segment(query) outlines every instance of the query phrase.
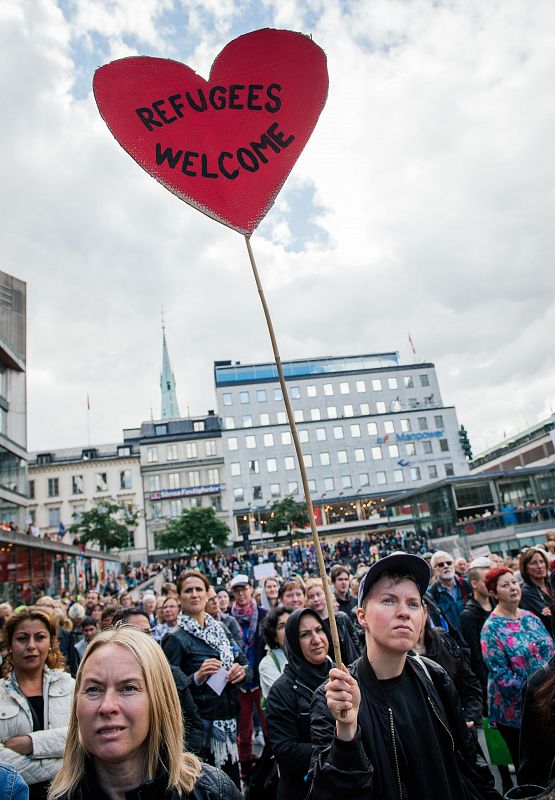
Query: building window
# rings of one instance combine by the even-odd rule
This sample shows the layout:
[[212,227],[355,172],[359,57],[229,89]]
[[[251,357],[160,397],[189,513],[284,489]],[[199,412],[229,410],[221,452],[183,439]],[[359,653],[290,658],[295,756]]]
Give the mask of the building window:
[[401,431],[404,432],[410,432],[411,430],[411,424],[410,419],[401,419],[400,422]]
[[394,423],[391,421],[384,421],[384,430],[385,434],[391,434],[395,432],[394,429]]
[[260,486],[253,486],[253,500],[261,500],[262,498],[262,487]]
[[209,468],[208,471],[208,483],[211,485],[215,485],[219,484],[219,468]]
[[159,424],[154,427],[156,437],[157,436],[165,436],[167,433],[167,425],[165,424]]
[[247,435],[245,438],[245,445],[247,449],[255,449],[256,447],[256,437],[253,435]]
[[270,415],[267,413],[261,413],[260,416],[260,425],[263,426],[268,426],[270,423]]
[[205,421],[203,420],[198,420],[193,422],[193,430],[196,432],[204,432],[205,430]]
[[242,420],[243,427],[248,428],[246,427],[251,427],[253,426],[253,422],[252,415],[243,415]]
[[289,392],[292,399],[299,399],[301,398],[301,394],[300,389],[298,386],[294,386],[290,388]]
[[[52,463],[52,457],[51,453],[45,453],[43,454],[38,454],[37,457],[37,464],[43,465],[46,464]],[[85,459],[85,454],[84,456],[85,451],[83,451],[83,459]]]
[[350,388],[348,382],[341,382],[339,386],[340,390],[340,393],[344,395],[350,393]]
[[309,441],[309,435],[308,430],[304,429],[298,431],[298,435],[300,443],[308,443]]
[[348,489],[352,488],[352,479],[350,475],[343,475],[345,476],[341,476],[341,483],[342,489]]
[[213,457],[217,455],[217,446],[215,440],[209,440],[205,442],[206,454],[207,457]]
[[285,457],[285,469],[288,470],[294,470],[295,468],[295,461],[293,457],[287,456],[289,457]]
[[329,419],[333,419],[337,418],[337,408],[334,406],[331,406],[327,407],[327,416]]
[[229,437],[227,442],[228,446],[228,450],[233,451],[239,450],[238,449],[238,439],[235,437]]
[[409,409],[416,409],[420,404],[416,397],[409,397],[408,399],[408,403]]
[[72,478],[72,494],[75,495],[84,494],[84,480],[82,475],[73,475]]
[[417,421],[418,423],[418,427],[420,431],[428,430],[428,422],[426,417],[418,417]]
[[265,389],[259,389],[256,391],[257,399],[260,402],[267,402],[267,394]]
[[411,442],[410,442],[405,445],[405,451],[407,456],[415,456],[416,454],[416,447],[415,443]]
[[416,481],[420,480],[421,478],[420,468],[418,467],[411,467],[410,472],[411,480]]
[[289,431],[285,431],[281,433],[281,444],[284,445],[291,445],[292,441],[292,437],[290,432]]
[[434,421],[435,427],[439,429],[444,428],[444,423],[443,416],[441,415],[435,415],[434,417]]
[[377,435],[377,424],[373,422],[369,422],[368,424],[367,422],[367,430],[369,435],[374,436],[372,435]]
[[452,463],[445,463],[444,468],[445,466],[445,473],[447,477],[450,477],[454,475],[454,468]]
[[186,442],[186,459],[197,458],[198,453],[197,450],[197,442]]
[[437,467],[434,465],[429,465],[428,468],[428,474],[429,478],[434,479],[438,477]]
[[73,521],[77,524],[79,524],[85,511],[85,505],[73,505],[72,517]]
[[369,477],[368,473],[360,473],[359,476],[359,483],[360,487],[364,487],[369,486]]
[[388,385],[389,390],[394,390],[398,389],[398,382],[396,377],[390,377],[387,379]]
[[440,451],[443,452],[449,452],[449,444],[447,439],[439,439]]
[[172,445],[168,445],[167,452],[167,460],[177,460],[178,456],[177,449],[177,444],[170,444]]
[[382,389],[382,383],[380,379],[372,379],[371,383],[373,391],[381,391]]
[[274,437],[272,433],[266,433],[268,434],[264,434],[263,439],[264,446],[269,447],[275,446],[274,445]]
[[429,387],[430,383],[429,380],[429,376],[426,374],[421,374],[420,377],[420,382],[422,387]]
[[378,485],[383,485],[387,484],[387,476],[385,472],[383,471],[378,471],[374,474],[376,474],[376,481]]
[[317,491],[317,487],[316,480],[314,479],[308,479],[308,483],[309,491],[314,495]]
[[162,516],[162,504],[159,502],[155,502],[151,503],[151,515],[153,519],[160,519]]
[[397,444],[393,444],[388,446],[388,452],[390,457],[394,458],[398,458],[399,456],[399,449]]
[[96,488],[96,492],[104,492],[108,490],[107,473],[96,473],[96,478],[95,482]]
[[277,414],[277,424],[286,424],[287,422],[287,417],[286,412],[282,411],[278,411]]
[[333,396],[334,392],[333,387],[333,385],[329,383],[323,385],[324,395],[327,396]]
[[241,474],[241,466],[240,462],[231,462],[230,467],[231,476],[233,477],[240,476]]
[[324,490],[327,491],[334,491],[335,486],[334,485],[334,479],[331,477],[326,477],[328,478],[324,478]]
[[412,388],[414,387],[414,383],[413,378],[412,376],[404,376],[404,380],[403,378],[405,388]]
[[325,428],[317,428],[316,431],[316,440],[319,441],[326,441],[327,437]]
[[234,429],[235,427],[235,418],[231,416],[232,417],[225,417],[224,420],[224,425],[225,429]]
[[274,400],[279,401],[283,400],[283,396],[282,393],[281,388],[274,388],[273,393]]
[[376,409],[378,414],[382,414],[386,413],[387,409],[386,407],[386,403],[382,401],[378,401],[376,404]]
[[231,406],[232,404],[232,394],[230,393],[223,393],[222,396],[222,401],[224,406]]
[[342,439],[344,438],[343,427],[341,426],[334,426],[333,429],[334,439]]
[[28,495],[29,499],[35,499],[35,481],[33,480],[29,480],[28,485]]
[[248,404],[250,401],[250,396],[248,391],[240,391],[239,396],[240,404]]
[[360,462],[364,462],[365,460],[365,454],[364,449],[360,448],[356,448],[354,452],[355,457],[355,461]]
[[303,460],[306,468],[312,468],[313,464],[313,458],[311,454],[303,454]]
[[252,459],[254,460],[249,460],[249,473],[252,474],[258,474],[260,470],[259,467],[259,463],[258,459]]
[[339,450],[338,449],[337,454],[338,463],[343,464],[348,463],[348,458],[347,451],[345,450]]
[[304,420],[304,415],[302,410],[300,409],[295,409],[294,412],[294,421],[297,422],[303,422]]
[[[132,473],[130,469],[127,469],[120,472],[120,490],[130,490],[132,487]],[[74,477],[80,477],[79,475]]]
[[319,408],[311,408],[310,411],[310,417],[312,421],[319,421],[321,418],[321,413]]
[[356,383],[356,390],[358,393],[362,393],[366,392],[366,382],[363,380],[357,380]]
[[432,442],[428,440],[427,440],[423,442],[423,450],[424,454],[432,454],[433,452]]
[[360,425],[356,424],[351,424],[350,427],[350,432],[352,437],[354,438],[358,438],[361,436],[361,432]]
[[122,446],[117,448],[118,457],[124,457],[131,456],[131,448],[127,446]]
[[365,415],[369,415],[370,413],[370,407],[368,403],[361,403],[360,406],[360,415],[364,416]]
[[182,510],[182,499],[175,499],[170,501],[170,517],[175,518],[181,516]]
[[190,500],[190,508],[198,508],[202,507],[202,497],[192,497]]
[[266,460],[266,466],[267,472],[271,473],[272,472],[277,472],[277,460],[274,458],[270,458]]
[[330,453],[328,452],[322,452],[319,454],[320,464],[323,466],[328,466],[331,464]]
[[310,397],[316,397],[317,395],[317,389],[316,385],[308,385],[307,388],[307,396]]
[[153,492],[160,490],[160,475],[149,475],[147,481],[148,491]]
[[48,478],[48,497],[57,497],[59,494],[59,478]]
[[400,469],[393,471],[394,482],[396,483],[400,483],[404,482],[404,478],[403,471]]
[[180,473],[168,473],[168,489],[176,489],[180,488]]
[[288,483],[288,494],[291,495],[298,495],[299,490],[298,487],[298,482],[296,481],[292,481]]
[[197,487],[201,485],[200,476],[200,471],[194,470],[196,471],[188,471],[188,485],[191,487]]
[[277,483],[272,483],[274,484],[270,484],[270,493],[271,497],[279,497],[280,495],[280,485]]
[[354,409],[353,405],[349,404],[348,404],[344,406],[344,416],[347,417],[353,417],[354,415]]
[[58,507],[54,508],[48,508],[48,525],[51,527],[55,526],[59,527],[61,520],[61,515],[60,517],[61,509]]
[[380,460],[383,458],[382,454],[382,450],[380,446],[375,446],[371,448],[372,459],[376,460]]

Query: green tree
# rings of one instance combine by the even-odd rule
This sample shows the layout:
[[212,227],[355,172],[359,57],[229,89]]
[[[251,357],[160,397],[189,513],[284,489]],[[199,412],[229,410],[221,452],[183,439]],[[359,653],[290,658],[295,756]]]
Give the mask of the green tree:
[[133,545],[133,535],[138,523],[138,511],[134,509],[131,513],[127,507],[115,502],[111,499],[99,501],[95,507],[81,514],[76,522],[69,529],[72,534],[78,534],[81,543],[95,542],[99,544],[102,550],[119,549]]
[[198,554],[207,554],[224,548],[227,544],[230,531],[228,526],[224,522],[217,518],[213,507],[196,507],[198,508],[185,509],[179,517],[170,521],[162,532],[156,534],[156,541],[158,547],[187,555]]
[[282,531],[286,530],[288,531],[290,546],[292,543],[292,532],[294,528],[303,528],[309,525],[309,517],[305,503],[298,503],[294,501],[292,497],[285,497],[283,500],[274,502],[270,508],[270,516],[267,522],[266,529],[268,532],[277,534]]

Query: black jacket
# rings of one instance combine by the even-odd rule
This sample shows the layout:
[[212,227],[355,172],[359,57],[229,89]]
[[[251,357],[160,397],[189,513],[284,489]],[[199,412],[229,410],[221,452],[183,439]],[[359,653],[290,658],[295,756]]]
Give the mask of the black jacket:
[[[402,766],[399,762],[402,746],[395,729],[392,711],[384,704],[379,683],[364,653],[349,669],[361,687],[361,704],[359,712],[359,733],[351,743],[340,742],[334,735],[335,722],[327,706],[324,687],[320,687],[314,694],[311,715],[312,740],[315,747],[311,771],[312,781],[309,799],[314,800],[332,800],[343,797],[353,800],[407,800],[407,787],[401,780]],[[430,721],[436,727],[438,741],[442,742],[442,751],[436,755],[443,759],[448,752],[456,760],[459,770],[458,780],[469,799],[501,800],[494,786],[494,781],[477,741],[468,730],[461,709],[461,705],[452,681],[441,667],[428,659],[423,659],[430,678],[416,660],[409,656],[407,664],[422,685],[430,711]]]
[[[345,665],[349,665],[360,656],[361,652],[360,643],[353,623],[348,615],[341,611],[336,611],[335,616],[342,659]],[[328,619],[322,621],[327,630],[331,637],[331,630]]]
[[537,616],[542,622],[552,637],[553,635],[553,616],[543,616],[541,612],[543,608],[552,606],[551,598],[543,593],[540,588],[534,585],[523,584],[521,592],[521,600],[519,604],[520,608],[529,611]]
[[[230,778],[220,770],[203,763],[202,772],[192,792],[187,794],[179,794],[176,790],[167,788],[167,773],[161,772],[154,780],[146,782],[125,794],[126,800],[242,800],[242,796]],[[94,769],[89,763],[86,769],[86,776],[71,795],[64,795],[60,800],[109,800],[107,796],[98,783]]]
[[293,672],[287,666],[284,671],[274,683],[269,691],[266,707],[267,736],[269,745],[277,760],[280,773],[277,800],[301,800],[306,796],[309,784],[305,779],[309,770],[312,752],[310,728],[310,711],[313,692],[297,680]]
[[[201,718],[206,720],[227,719],[235,718],[238,714],[239,706],[237,691],[237,684],[227,684],[222,694],[218,696],[206,683],[196,687],[193,676],[207,658],[219,658],[219,652],[203,641],[179,627],[175,632],[168,635],[163,639],[162,646],[170,664],[176,685],[179,691],[185,687],[189,688]],[[240,651],[235,654],[235,661],[239,663],[245,668],[248,682],[252,674],[244,652]]]
[[520,741],[520,763],[518,773],[518,784],[533,784],[547,786],[550,777],[555,777],[555,769],[551,769],[555,758],[555,743],[552,738],[546,734],[539,716],[536,704],[536,694],[539,687],[555,673],[555,657],[552,657],[546,665],[533,673],[528,679],[522,690],[522,711]]
[[482,655],[480,637],[481,631],[484,624],[491,612],[486,611],[479,602],[473,596],[466,603],[461,616],[461,630],[463,637],[469,648],[470,652],[470,664],[472,671],[479,681],[482,689],[483,704],[484,712],[487,712],[487,689],[488,671]]

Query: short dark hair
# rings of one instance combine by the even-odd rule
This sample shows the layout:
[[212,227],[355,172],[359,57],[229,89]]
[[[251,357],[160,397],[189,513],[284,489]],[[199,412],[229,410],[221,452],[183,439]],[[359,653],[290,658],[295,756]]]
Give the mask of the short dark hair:
[[269,611],[262,624],[262,632],[265,640],[271,651],[279,646],[277,642],[277,627],[280,617],[290,613],[283,605],[278,605]]
[[196,570],[188,570],[180,574],[177,580],[176,586],[177,594],[180,595],[182,590],[183,585],[186,580],[190,578],[197,578],[201,580],[204,585],[207,591],[210,587],[210,583],[208,579],[205,575],[200,572]]
[[532,582],[529,575],[528,568],[530,561],[539,553],[544,560],[549,574],[549,561],[546,552],[537,547],[531,547],[519,556],[519,569],[524,583],[529,584]]
[[117,607],[112,605],[107,605],[103,610],[101,614],[101,620],[104,621],[108,618],[110,618],[114,616],[117,610]]
[[340,574],[345,573],[350,577],[350,571],[348,566],[341,564],[336,564],[331,568],[330,575],[331,580],[334,585],[336,580],[336,579]]
[[[377,580],[381,580],[382,578],[386,578],[396,585],[404,581],[409,580],[413,582],[418,588],[418,584],[415,575],[408,573],[392,571],[387,570],[382,573]],[[374,589],[376,583],[372,583],[364,597],[362,603],[362,608],[364,609]],[[420,595],[420,588],[418,592]]]
[[92,626],[97,627],[97,622],[93,617],[89,616],[85,616],[82,622],[82,628],[86,627],[87,626]]
[[131,607],[127,608],[122,608],[117,610],[112,620],[112,627],[120,623],[127,623],[130,617],[140,615],[144,617],[150,624],[150,620],[149,615],[145,611],[140,608],[136,607]]

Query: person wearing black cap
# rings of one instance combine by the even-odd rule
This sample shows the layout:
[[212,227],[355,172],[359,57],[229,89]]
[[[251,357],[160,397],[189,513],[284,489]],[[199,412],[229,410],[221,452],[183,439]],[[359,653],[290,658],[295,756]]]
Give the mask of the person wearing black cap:
[[350,668],[350,672],[334,668],[330,671],[328,684],[315,691],[311,712],[311,730],[314,749],[311,772],[310,800],[330,800],[346,792],[350,800],[475,800],[500,800],[493,778],[478,744],[466,725],[457,693],[451,680],[440,666],[429,659],[409,654],[417,643],[423,622],[422,598],[429,584],[430,570],[425,560],[415,555],[395,553],[374,563],[360,583],[356,615],[365,632],[366,651]]

